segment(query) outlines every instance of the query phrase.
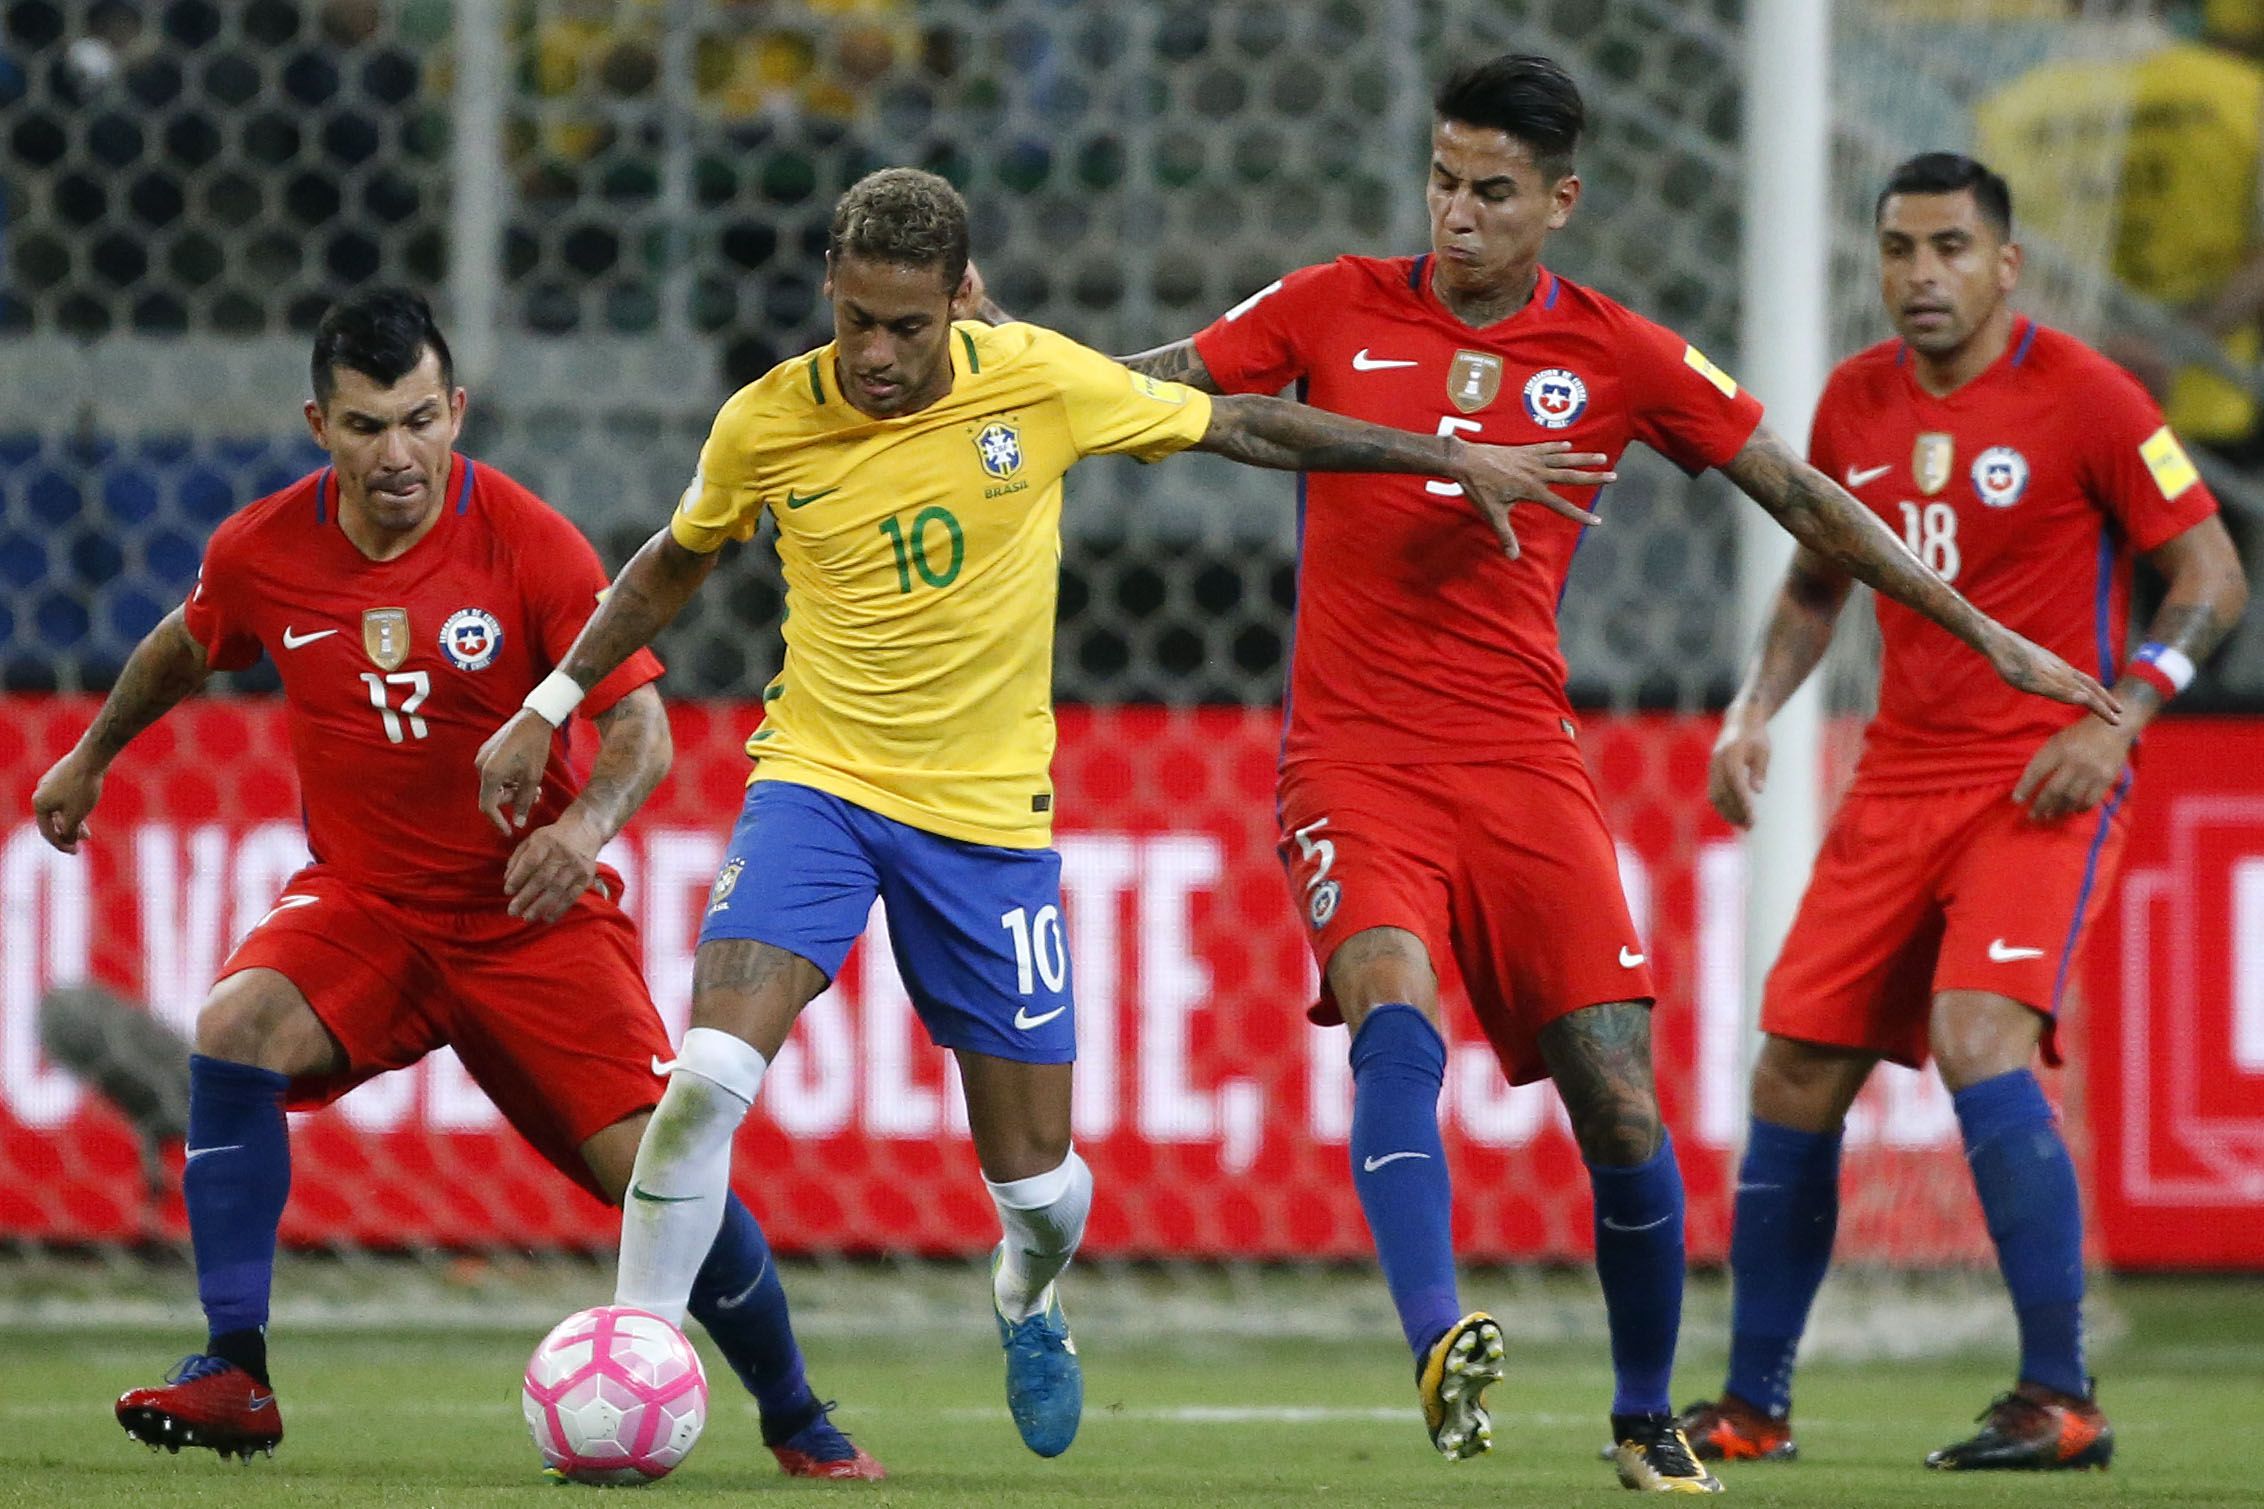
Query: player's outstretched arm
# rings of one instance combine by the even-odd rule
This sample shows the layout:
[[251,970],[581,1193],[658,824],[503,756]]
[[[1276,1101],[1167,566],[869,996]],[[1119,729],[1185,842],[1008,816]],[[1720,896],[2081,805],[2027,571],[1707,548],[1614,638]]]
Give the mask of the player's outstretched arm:
[[523,826],[537,798],[552,736],[585,694],[639,649],[645,648],[681,609],[712,570],[718,556],[685,549],[665,526],[648,541],[621,571],[555,671],[528,699],[528,704],[483,745],[477,757],[481,808],[504,833]]
[[1806,680],[1827,653],[1838,615],[1849,592],[1852,578],[1804,545],[1797,548],[1760,641],[1726,712],[1709,767],[1709,800],[1725,820],[1740,828],[1751,825],[1755,802],[1765,784],[1770,755],[1767,722]]
[[1792,452],[1781,439],[1762,427],[1722,470],[1806,547],[1883,594],[1919,612],[1985,656],[2003,680],[2021,690],[2090,709],[2109,722],[2120,722],[2121,706],[2096,680],[1978,611],[1935,572],[1928,570],[1892,531],[1836,483]]
[[1564,440],[1514,447],[1471,445],[1454,438],[1399,431],[1273,397],[1242,394],[1214,398],[1209,428],[1192,449],[1218,454],[1253,466],[1297,471],[1404,473],[1448,478],[1458,483],[1492,528],[1509,559],[1521,553],[1509,516],[1514,503],[1530,500],[1586,526],[1600,522],[1596,516],[1553,491],[1553,487],[1600,486],[1616,480],[1616,472],[1597,470],[1608,458],[1600,453],[1575,453]]
[[[2168,678],[2177,685],[2216,650],[2244,613],[2249,591],[2236,548],[2221,519],[2212,514],[2146,554],[2147,562],[2166,579],[2165,597],[2148,628],[2145,643],[2153,653],[2148,665],[2182,665],[2185,675]],[[2125,671],[2113,691],[2127,711],[2119,727],[2092,719],[2078,719],[2045,742],[2024,771],[2012,794],[2036,822],[2054,821],[2095,807],[2121,778],[2140,732],[2164,706],[2165,695],[2155,681],[2135,671]]]
[[210,673],[205,649],[185,628],[183,609],[175,608],[136,647],[94,719],[72,750],[47,771],[33,792],[32,807],[40,833],[57,849],[71,854],[91,832],[86,820],[97,803],[108,766],[134,737],[203,685]]
[[542,924],[558,920],[594,882],[600,850],[619,833],[665,775],[672,761],[672,742],[662,698],[650,683],[632,690],[594,719],[600,742],[587,784],[556,822],[530,833],[512,854],[504,875],[509,914]]
[[1215,396],[1223,393],[1197,349],[1193,338],[1189,337],[1133,355],[1114,358],[1135,372],[1158,380],[1171,381],[1195,388]]

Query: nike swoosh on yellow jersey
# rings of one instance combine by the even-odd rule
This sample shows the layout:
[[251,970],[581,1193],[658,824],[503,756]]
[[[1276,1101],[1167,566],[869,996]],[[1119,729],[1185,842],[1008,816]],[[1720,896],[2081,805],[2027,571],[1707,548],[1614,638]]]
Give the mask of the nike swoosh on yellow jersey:
[[813,503],[840,489],[836,486],[827,488],[808,495],[798,495],[790,490],[787,499],[787,507],[791,510]]

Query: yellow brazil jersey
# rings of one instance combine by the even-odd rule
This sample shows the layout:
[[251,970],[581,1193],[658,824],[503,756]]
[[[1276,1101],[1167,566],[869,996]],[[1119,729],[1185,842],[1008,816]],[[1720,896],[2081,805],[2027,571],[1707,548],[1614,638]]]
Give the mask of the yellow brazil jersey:
[[[2121,282],[2168,305],[2187,306],[2214,294],[2242,266],[2255,242],[2259,217],[2260,148],[2264,148],[2264,68],[2227,52],[2198,45],[2171,45],[2134,60],[2072,60],[2041,65],[1982,104],[1977,112],[1978,154],[2007,176],[2014,193],[2016,228],[2025,224],[2064,253],[2100,255]],[[2173,427],[2187,439],[2222,440],[2246,436],[2255,421],[2255,407],[2240,389],[2197,367],[2179,373],[2165,407]],[[2224,345],[2236,362],[2249,363],[2258,355],[2257,330],[2235,331]]]
[[735,394],[720,411],[671,526],[676,541],[700,553],[752,535],[765,508],[773,515],[787,590],[784,667],[766,693],[765,723],[747,745],[759,763],[753,779],[801,783],[944,837],[1023,849],[1051,841],[1052,653],[1058,582],[1062,475],[1084,455],[1121,452],[1152,460],[1197,442],[1209,426],[1210,398],[1193,388],[1150,380],[1048,329],[963,322],[947,337],[954,380],[947,395],[919,413],[881,420],[863,415],[839,391],[832,344],[786,363]]

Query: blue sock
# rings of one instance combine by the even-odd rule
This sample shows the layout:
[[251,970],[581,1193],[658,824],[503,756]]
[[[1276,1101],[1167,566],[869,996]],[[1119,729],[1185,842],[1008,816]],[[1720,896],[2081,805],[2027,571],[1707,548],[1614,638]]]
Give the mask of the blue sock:
[[268,1319],[277,1235],[290,1184],[290,1154],[282,1100],[290,1082],[284,1075],[249,1065],[193,1054],[190,1058],[190,1095],[183,1188],[202,1305],[211,1335],[208,1351],[236,1363],[266,1382],[263,1331]]
[[765,1425],[765,1441],[774,1444],[772,1429],[791,1436],[813,1402],[799,1348],[793,1336],[786,1297],[767,1243],[755,1218],[735,1193],[729,1197],[719,1232],[692,1286],[687,1309],[706,1329],[755,1400]]
[[1789,1413],[1794,1358],[1815,1296],[1829,1266],[1837,1220],[1841,1135],[1805,1132],[1756,1118],[1751,1119],[1747,1145],[1739,1170],[1730,1258],[1733,1281],[1732,1345],[1726,1390],[1780,1420]]
[[2075,1170],[2049,1105],[2032,1071],[2021,1068],[1969,1086],[1952,1095],[1980,1202],[2018,1318],[2021,1342],[2020,1378],[2079,1397],[2089,1393],[2080,1315],[2084,1283],[2080,1208]]
[[1669,1389],[1677,1344],[1685,1273],[1684,1190],[1670,1135],[1649,1160],[1629,1168],[1588,1164],[1594,1202],[1596,1266],[1606,1302],[1615,1380],[1613,1416],[1670,1414]]
[[1350,1152],[1353,1179],[1404,1334],[1420,1367],[1431,1345],[1460,1318],[1451,1230],[1451,1185],[1437,1119],[1446,1058],[1445,1045],[1437,1029],[1412,1005],[1392,1003],[1373,1007],[1351,1042],[1354,1100]]

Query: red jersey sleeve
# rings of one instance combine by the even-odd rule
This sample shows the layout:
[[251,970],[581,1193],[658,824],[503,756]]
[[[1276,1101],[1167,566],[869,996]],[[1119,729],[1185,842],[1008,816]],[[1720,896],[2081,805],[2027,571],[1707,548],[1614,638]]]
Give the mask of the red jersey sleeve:
[[184,604],[184,624],[191,636],[204,648],[209,668],[219,671],[239,670],[258,662],[263,648],[245,615],[241,573],[242,531],[230,521],[223,524],[208,543],[197,580]]
[[2083,472],[2087,491],[2115,520],[2138,553],[2150,552],[2216,512],[2219,506],[2153,399],[2136,381],[2118,369],[2102,370],[2096,406],[2083,405],[2081,425],[2085,445]]
[[1619,337],[1633,436],[1692,474],[1728,464],[1758,428],[1763,412],[1761,404],[1682,336],[1624,310]]
[[1326,319],[1337,268],[1334,263],[1304,267],[1268,285],[1230,309],[1194,337],[1194,347],[1218,388],[1225,393],[1275,393],[1304,375],[1309,363],[1302,343],[1304,334]]
[[[539,639],[542,659],[554,668],[564,657],[610,583],[594,549],[571,522],[539,502],[524,511],[523,522],[529,538],[517,552],[518,570],[529,620]],[[587,694],[577,710],[594,720],[630,692],[659,678],[664,667],[649,647],[635,652]]]

